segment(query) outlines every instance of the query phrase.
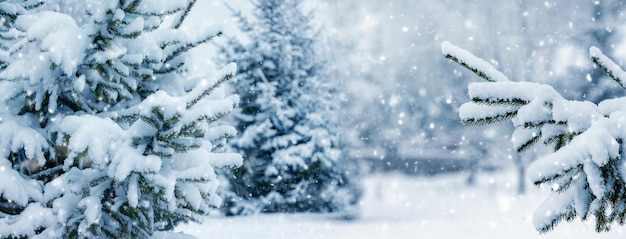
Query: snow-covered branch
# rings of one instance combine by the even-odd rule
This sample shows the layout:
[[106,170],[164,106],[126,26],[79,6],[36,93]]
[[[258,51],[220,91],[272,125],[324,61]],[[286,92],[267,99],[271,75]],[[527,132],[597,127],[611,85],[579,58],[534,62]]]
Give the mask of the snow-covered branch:
[[468,69],[484,79],[491,82],[497,82],[510,81],[505,75],[490,64],[482,59],[475,56],[471,53],[454,45],[448,41],[444,41],[441,46],[443,55],[444,54],[446,58],[448,58]]
[[[626,146],[624,140],[626,133],[622,125],[626,122],[625,98],[609,99],[597,105],[591,102],[566,100],[549,85],[526,82],[488,82],[469,84],[469,94],[471,101],[461,106],[459,113],[463,122],[472,125],[484,125],[510,119],[516,128],[512,136],[512,141],[518,151],[527,150],[538,142],[555,145],[554,152],[535,161],[529,168],[528,177],[537,185],[550,187],[553,192],[535,212],[533,222],[538,231],[547,232],[564,220],[570,220],[578,216],[585,221],[590,216],[596,217],[596,231],[609,230],[612,223],[624,224],[626,220],[626,193],[624,189],[626,173],[622,149]],[[490,80],[485,72],[491,69],[485,62],[473,63],[476,59],[470,54],[446,42],[442,46],[444,54],[483,78]],[[624,87],[625,72],[597,48],[590,48],[591,59],[616,81]]]
[[604,55],[600,49],[596,47],[591,47],[589,50],[592,61],[597,65],[605,72],[615,81],[620,84],[623,88],[626,88],[626,72],[623,71],[619,65],[618,65],[608,57]]

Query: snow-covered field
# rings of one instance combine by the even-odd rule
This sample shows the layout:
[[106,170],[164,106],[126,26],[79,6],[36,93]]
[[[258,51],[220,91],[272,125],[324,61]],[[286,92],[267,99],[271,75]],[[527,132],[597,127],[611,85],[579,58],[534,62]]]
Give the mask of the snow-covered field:
[[461,175],[445,175],[432,178],[412,177],[396,174],[374,175],[365,179],[365,194],[360,206],[360,215],[356,220],[346,221],[330,215],[306,214],[286,214],[260,215],[248,217],[209,218],[202,224],[183,225],[177,229],[201,238],[255,238],[259,239],[274,238],[392,238],[396,239],[411,238],[589,238],[625,238],[624,228],[615,224],[611,232],[598,234],[594,230],[593,221],[582,223],[577,219],[571,223],[562,223],[553,231],[547,234],[541,235],[535,231],[532,225],[532,212],[548,194],[530,185],[526,195],[518,197],[515,193],[515,175],[509,171],[500,173],[480,175],[477,186],[467,188],[464,184],[465,177]]

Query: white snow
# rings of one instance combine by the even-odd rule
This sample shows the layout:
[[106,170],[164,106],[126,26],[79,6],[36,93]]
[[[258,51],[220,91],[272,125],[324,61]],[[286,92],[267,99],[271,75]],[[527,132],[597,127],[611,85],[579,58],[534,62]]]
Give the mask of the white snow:
[[602,176],[601,177],[602,173],[598,165],[589,159],[587,159],[583,165],[583,169],[587,177],[586,179],[593,194],[596,198],[600,198],[604,197],[607,190],[606,188],[607,184]]
[[576,195],[574,199],[574,207],[578,215],[586,215],[589,211],[589,206],[591,203],[591,195],[586,191],[588,190],[586,182],[583,180],[577,180],[573,186],[571,187],[575,187],[576,193]]
[[[27,34],[28,41],[41,41],[40,50],[46,53],[48,59],[60,67],[66,75],[71,75],[76,72],[77,67],[84,57],[84,52],[89,45],[89,39],[85,33],[77,26],[73,18],[64,14],[53,12],[43,12],[38,14],[18,18],[17,24],[26,29],[28,29]],[[33,58],[28,58],[23,60],[25,64],[39,62]],[[45,62],[41,69],[46,69],[49,63]]]
[[[122,129],[114,122],[110,119],[89,115],[83,115],[79,116],[69,116],[64,118],[60,126],[61,130],[68,135],[71,135],[68,146],[70,153],[68,156],[69,159],[73,159],[80,156],[78,155],[86,151],[91,161],[89,162],[98,166],[106,165],[111,158],[110,151],[115,150],[116,141],[119,141],[123,134]],[[66,160],[66,163],[72,163],[73,160]]]
[[12,168],[11,162],[3,157],[0,157],[0,182],[5,182],[0,184],[0,194],[6,199],[12,200],[12,201],[21,206],[27,206],[30,200],[40,201],[43,198],[42,187],[41,183],[35,180],[23,179],[21,174],[14,170],[11,170]]
[[101,205],[100,203],[101,199],[97,197],[91,196],[81,199],[77,206],[84,209],[84,213],[86,218],[87,223],[92,224],[97,223],[97,221],[101,216]]
[[137,207],[139,201],[138,200],[139,196],[138,179],[138,175],[136,174],[132,174],[134,175],[131,175],[128,181],[128,189],[127,194],[129,205],[132,207]]
[[108,167],[108,174],[112,177],[119,181],[123,181],[133,172],[158,172],[161,167],[162,162],[160,158],[154,155],[149,155],[145,156],[140,153],[135,149],[130,147],[123,147],[113,151],[111,163]]
[[14,233],[16,233],[11,235],[34,235],[36,231],[41,227],[47,225],[54,220],[54,217],[49,209],[42,207],[42,205],[36,203],[32,203],[22,212],[22,216],[16,219],[11,217],[4,217],[0,218],[0,236],[8,235]]
[[28,119],[24,117],[17,117],[13,119],[11,118],[4,120],[0,126],[0,135],[4,136],[0,138],[0,147],[3,149],[11,149],[9,150],[2,150],[2,157],[9,157],[10,152],[17,152],[22,148],[23,148],[27,157],[37,159],[38,163],[42,165],[45,161],[44,152],[49,146],[44,136],[38,131],[30,127]]
[[626,110],[626,97],[617,97],[619,98],[608,99],[603,101],[598,104],[598,107],[601,113],[606,116],[610,115],[613,112],[618,111],[622,111]]
[[533,212],[548,195],[549,188],[529,189],[528,195],[518,196],[514,194],[516,182],[514,174],[510,171],[500,173],[479,175],[477,187],[466,187],[464,175],[447,175],[430,178],[414,177],[392,174],[374,175],[365,179],[365,195],[359,206],[360,212],[355,221],[340,220],[338,215],[308,214],[274,214],[243,217],[207,217],[202,224],[181,225],[176,231],[182,231],[200,238],[221,238],[225,239],[260,238],[342,239],[349,238],[375,239],[380,238],[408,239],[421,238],[506,238],[511,239],[546,238],[624,238],[625,231],[616,225],[611,232],[598,234],[594,230],[593,220],[582,223],[577,220],[570,223],[561,223],[553,231],[546,234],[540,234],[533,228]]

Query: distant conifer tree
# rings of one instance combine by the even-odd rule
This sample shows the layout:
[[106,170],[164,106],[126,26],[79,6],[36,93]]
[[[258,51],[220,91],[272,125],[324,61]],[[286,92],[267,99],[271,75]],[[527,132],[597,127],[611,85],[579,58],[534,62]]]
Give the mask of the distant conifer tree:
[[250,43],[245,44],[235,38],[222,48],[222,62],[237,62],[239,67],[233,87],[241,97],[241,111],[236,115],[241,135],[233,141],[232,147],[239,151],[245,158],[243,167],[227,174],[230,179],[230,188],[224,208],[227,214],[244,214],[256,212],[295,212],[307,211],[318,212],[339,211],[355,203],[358,197],[358,190],[350,179],[346,169],[339,139],[339,128],[335,117],[338,105],[337,82],[327,74],[327,63],[316,51],[320,38],[311,23],[312,15],[303,13],[300,1],[290,0],[255,0],[254,21],[250,21],[239,14],[240,29]]

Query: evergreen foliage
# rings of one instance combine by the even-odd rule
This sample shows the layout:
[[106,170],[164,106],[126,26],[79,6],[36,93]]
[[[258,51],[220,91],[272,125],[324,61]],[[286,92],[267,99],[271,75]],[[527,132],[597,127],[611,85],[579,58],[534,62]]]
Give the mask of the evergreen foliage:
[[[222,152],[227,138],[235,134],[234,128],[217,124],[218,120],[230,112],[238,101],[238,96],[226,96],[220,86],[233,77],[235,66],[230,66],[214,79],[192,79],[186,76],[185,53],[221,34],[209,31],[197,38],[190,37],[178,30],[195,1],[120,0],[116,1],[101,1],[91,0],[86,2],[87,10],[84,25],[78,26],[73,17],[61,13],[31,11],[41,1],[3,1],[0,5],[4,22],[2,30],[2,52],[7,59],[0,72],[0,86],[4,91],[0,106],[0,172],[0,233],[1,237],[32,238],[151,238],[164,231],[170,231],[178,224],[197,219],[222,202],[216,194],[217,180],[214,168],[235,166],[241,163],[240,155]],[[172,26],[164,26],[165,16],[176,16]],[[11,33],[15,38],[4,37]]]
[[15,0],[13,1],[3,1],[0,5],[0,50],[2,53],[0,56],[0,69],[4,69],[9,62],[9,55],[13,45],[18,39],[23,38],[24,33],[15,28],[15,22],[19,16],[24,14],[28,11],[35,9],[43,4],[43,2],[36,0]]
[[222,49],[222,62],[237,62],[239,68],[232,88],[241,96],[240,111],[236,116],[241,135],[233,141],[232,147],[242,153],[245,159],[243,167],[224,174],[230,179],[230,189],[226,193],[224,212],[229,215],[247,214],[258,212],[318,212],[339,211],[355,203],[358,197],[358,190],[348,178],[349,174],[344,164],[338,134],[338,123],[333,117],[338,105],[337,83],[327,75],[327,63],[315,53],[319,38],[311,23],[312,14],[303,14],[299,1],[291,0],[255,0],[254,21],[250,21],[237,12],[240,28],[249,41],[249,45],[233,38]]
[[[553,152],[539,159],[530,166],[528,176],[536,185],[550,188],[553,192],[535,212],[533,222],[539,232],[548,232],[563,220],[570,221],[577,217],[586,220],[591,217],[595,218],[597,231],[608,231],[614,223],[624,225],[626,218],[626,165],[623,156],[624,140],[626,132],[622,126],[626,119],[625,97],[605,100],[597,104],[591,102],[566,100],[549,85],[526,82],[514,82],[507,79],[502,81],[469,84],[469,93],[471,101],[461,106],[460,113],[463,123],[470,125],[487,125],[510,119],[515,127],[512,137],[514,146],[520,152],[536,146],[538,142],[553,146]],[[480,65],[485,62],[446,41],[442,46],[443,54],[454,61],[482,73],[477,75],[487,79],[492,73],[493,67]],[[626,74],[621,68],[602,53],[598,48],[592,47],[590,51],[591,59],[612,78],[623,86]]]

